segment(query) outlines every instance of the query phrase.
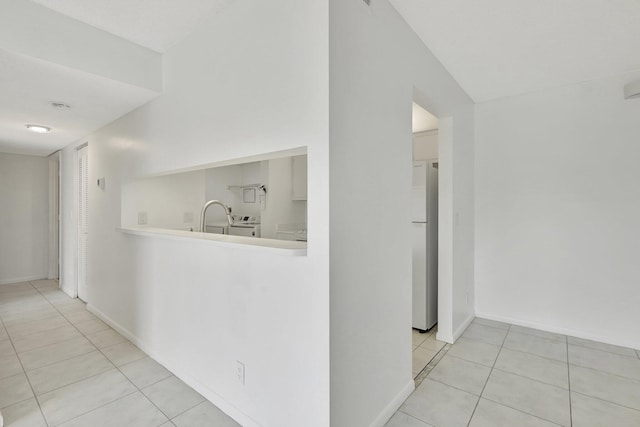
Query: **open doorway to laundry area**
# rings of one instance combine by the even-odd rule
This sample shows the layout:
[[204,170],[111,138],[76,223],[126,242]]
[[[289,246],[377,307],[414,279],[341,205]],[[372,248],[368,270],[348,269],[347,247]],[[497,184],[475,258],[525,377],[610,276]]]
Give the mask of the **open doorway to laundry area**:
[[446,344],[436,339],[438,316],[438,193],[439,149],[438,131],[439,119],[415,102],[412,106],[412,130],[413,134],[412,161],[412,203],[411,207],[412,259],[412,377],[416,377]]

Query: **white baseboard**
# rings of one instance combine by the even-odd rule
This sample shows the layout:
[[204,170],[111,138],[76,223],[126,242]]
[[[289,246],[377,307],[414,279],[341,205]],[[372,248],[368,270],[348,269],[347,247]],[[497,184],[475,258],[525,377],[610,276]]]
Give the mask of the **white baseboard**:
[[436,334],[436,339],[447,343],[452,344],[456,342],[459,337],[463,334],[466,329],[471,323],[476,316],[476,315],[473,311],[458,328],[450,335],[443,332],[439,330]]
[[46,275],[35,275],[31,276],[27,276],[14,278],[4,279],[0,279],[0,285],[1,285],[24,282],[36,280],[44,280],[46,279]]
[[389,403],[378,416],[371,424],[370,427],[383,427],[411,394],[415,389],[415,384],[412,378]]
[[261,427],[261,425],[250,417],[220,396],[220,395],[203,384],[182,368],[182,364],[172,361],[157,354],[152,347],[116,322],[100,310],[91,304],[87,304],[87,309],[115,330],[134,344],[149,356],[203,396],[230,417],[244,427]]
[[472,312],[467,318],[454,333],[453,336],[453,342],[457,341],[457,340],[464,332],[468,326],[469,326],[476,316],[475,312]]
[[486,313],[477,313],[477,317],[511,324],[519,326],[527,327],[574,337],[600,342],[613,345],[637,349],[640,348],[640,341],[635,341],[615,340],[610,337],[573,329],[554,326],[537,322],[503,316],[498,316]]

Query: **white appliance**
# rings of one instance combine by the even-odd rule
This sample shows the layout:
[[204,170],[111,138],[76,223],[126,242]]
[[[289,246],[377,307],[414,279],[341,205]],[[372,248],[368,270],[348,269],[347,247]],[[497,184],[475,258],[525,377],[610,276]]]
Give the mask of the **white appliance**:
[[430,330],[437,322],[438,278],[438,240],[437,236],[438,228],[438,160],[427,160],[413,162],[412,213],[413,254],[412,259],[412,327],[422,331]]

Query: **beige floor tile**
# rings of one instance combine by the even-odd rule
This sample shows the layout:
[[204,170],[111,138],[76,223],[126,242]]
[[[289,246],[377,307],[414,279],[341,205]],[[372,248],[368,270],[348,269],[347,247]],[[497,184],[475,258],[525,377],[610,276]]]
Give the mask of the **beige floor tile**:
[[2,340],[4,341],[0,341],[0,358],[3,358],[8,357],[15,354],[14,348],[10,340]]
[[504,372],[494,369],[489,378],[482,397],[554,423],[564,426],[570,426],[570,414],[569,391],[561,388],[546,384],[517,375]]
[[402,412],[398,411],[394,415],[384,427],[435,427]]
[[508,331],[503,329],[472,323],[467,328],[463,334],[462,337],[487,343],[492,345],[501,346]]
[[116,344],[121,343],[127,340],[111,328],[107,330],[87,335],[87,337],[96,347],[101,348],[111,346]]
[[495,368],[549,384],[568,389],[568,363],[562,362],[530,354],[503,348],[500,353],[496,362]]
[[25,369],[28,371],[67,359],[94,351],[97,348],[89,342],[85,337],[80,336],[76,338],[32,350],[19,354],[19,357]]
[[30,282],[33,286],[34,287],[38,289],[45,288],[50,288],[52,287],[59,288],[59,283],[57,280],[53,279],[42,279],[40,280],[35,280]]
[[427,365],[433,358],[437,353],[437,351],[430,350],[419,347],[412,351],[412,373],[414,377],[427,366]]
[[66,326],[70,324],[63,316],[57,314],[47,318],[29,321],[8,325],[6,328],[8,332],[11,336],[26,335],[39,332],[47,331]]
[[436,426],[459,427],[466,427],[470,419],[479,397],[474,395],[432,380],[427,378],[422,383],[410,397],[403,404],[400,409],[403,412],[428,424]]
[[617,404],[640,410],[640,381],[626,378],[600,371],[576,366],[570,366],[571,390],[586,395]]
[[447,354],[443,358],[429,374],[428,378],[479,396],[483,389],[491,371],[490,367],[478,364],[454,357]]
[[80,311],[86,311],[86,304],[80,300],[76,298],[77,299],[69,299],[68,302],[58,303],[56,305],[56,309],[64,315]]
[[567,362],[567,347],[566,343],[558,341],[527,334],[523,334],[511,331],[510,331],[504,343],[504,347],[510,349],[528,353],[556,360],[563,362]]
[[10,427],[47,427],[47,425],[37,402],[34,398],[32,398],[2,409],[2,415],[4,419],[5,426]]
[[501,329],[507,330],[510,328],[510,324],[492,320],[480,318],[476,317],[473,321],[472,323],[487,326],[493,327]]
[[495,362],[500,351],[500,347],[488,344],[481,341],[473,340],[460,337],[447,353],[449,355],[461,358],[469,361],[487,366],[492,367]]
[[417,331],[412,329],[412,342],[413,346],[418,346],[431,334],[427,333],[423,333],[425,334],[420,333]]
[[550,339],[566,343],[567,336],[555,333],[554,333],[532,328],[514,325],[509,329],[513,332],[537,336],[543,338]]
[[20,373],[11,377],[8,377],[0,380],[0,409],[14,404],[33,397],[33,393],[24,373]]
[[74,325],[82,334],[87,335],[106,330],[111,329],[111,328],[99,319],[91,319],[93,320],[88,320],[80,322],[75,323]]
[[571,392],[573,427],[636,427],[640,426],[640,412],[632,409],[620,406],[594,398]]
[[137,391],[134,385],[129,382],[120,372],[114,369],[99,375],[69,385],[45,394],[39,397],[41,408],[49,424],[57,425],[91,411]]
[[70,384],[113,369],[113,364],[106,359],[97,349],[96,351],[75,357],[40,368],[27,372],[31,385],[37,396]]
[[602,343],[584,339],[573,337],[568,337],[569,344],[585,347],[589,348],[618,354],[631,357],[638,357],[634,349],[618,346]]
[[569,344],[569,364],[590,368],[633,379],[640,380],[640,359],[588,348]]
[[67,325],[55,329],[44,331],[13,337],[13,341],[16,351],[20,353],[68,340],[82,336],[72,325]]
[[178,415],[204,401],[204,398],[176,377],[173,376],[168,378],[143,389],[142,392],[167,416],[172,419]]
[[22,373],[23,368],[16,354],[0,358],[0,379],[10,377]]
[[167,378],[172,375],[168,370],[154,360],[148,357],[143,358],[121,366],[120,369],[137,387],[141,389]]
[[115,426],[156,427],[168,421],[166,416],[161,412],[140,392],[135,392],[94,410],[62,424],[61,427],[110,427]]
[[6,327],[13,324],[54,317],[59,314],[54,307],[47,303],[41,307],[20,309],[14,312],[7,314],[2,314],[1,316]]
[[218,409],[218,408],[208,401],[205,401],[190,409],[178,416],[171,421],[178,427],[207,427],[211,426],[222,427],[242,427],[238,423]]
[[426,338],[418,347],[433,351],[440,351],[446,344],[445,342],[437,340],[435,337],[435,334],[432,334]]
[[480,400],[468,427],[553,427],[558,425],[541,419],[514,409],[485,399]]
[[76,324],[82,322],[90,320],[94,320],[98,319],[96,316],[88,311],[84,310],[85,311],[78,311],[69,313],[64,315],[72,324]]
[[106,347],[100,349],[110,361],[118,367],[143,358],[147,357],[146,354],[130,342],[125,342]]

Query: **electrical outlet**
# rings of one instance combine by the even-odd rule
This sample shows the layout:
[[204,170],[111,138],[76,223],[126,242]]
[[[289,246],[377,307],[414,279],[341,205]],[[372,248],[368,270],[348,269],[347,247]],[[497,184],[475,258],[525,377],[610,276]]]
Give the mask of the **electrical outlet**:
[[142,212],[138,212],[138,225],[143,225],[147,224],[147,212],[141,211]]
[[186,223],[192,223],[194,218],[193,212],[184,212],[183,217],[183,222]]
[[238,361],[236,361],[236,375],[239,382],[243,385],[245,385],[245,366],[242,362]]

